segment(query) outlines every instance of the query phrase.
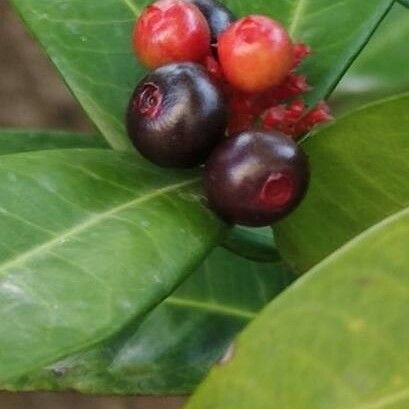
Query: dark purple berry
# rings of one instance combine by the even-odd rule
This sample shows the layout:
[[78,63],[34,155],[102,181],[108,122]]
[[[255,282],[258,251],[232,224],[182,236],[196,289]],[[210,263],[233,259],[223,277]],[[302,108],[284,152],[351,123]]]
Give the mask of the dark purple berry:
[[189,0],[195,5],[196,5],[205,17],[207,21],[210,28],[211,36],[211,40],[212,44],[216,44],[218,40],[218,36],[228,28],[236,19],[232,12],[226,7],[222,4],[216,0]]
[[183,63],[166,65],[155,70],[146,76],[138,85],[131,98],[127,114],[127,125],[128,133],[134,145],[144,157],[161,166],[178,167],[192,167],[203,163],[216,145],[224,136],[227,122],[227,112],[223,96],[203,68],[199,65],[191,63]]
[[228,139],[218,146],[207,161],[205,171],[205,187],[210,205],[222,218],[231,223],[252,226],[262,226],[269,225],[281,219],[295,209],[306,193],[309,181],[309,167],[307,158],[300,147],[291,139],[277,132],[255,131],[250,130]]

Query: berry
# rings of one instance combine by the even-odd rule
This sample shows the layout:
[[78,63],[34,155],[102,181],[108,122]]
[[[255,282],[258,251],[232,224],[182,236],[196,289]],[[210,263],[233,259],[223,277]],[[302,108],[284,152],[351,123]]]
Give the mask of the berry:
[[205,17],[207,21],[210,28],[211,36],[211,44],[217,44],[219,35],[227,29],[236,19],[232,12],[227,8],[219,2],[215,0],[189,0],[198,7]]
[[307,158],[299,146],[289,138],[277,132],[253,131],[246,131],[234,137],[228,138],[216,148],[206,163],[205,174],[205,187],[210,206],[224,219],[229,222],[250,226],[260,226],[269,225],[281,219],[295,209],[306,193],[309,181],[309,168]]
[[161,166],[182,167],[191,167],[203,163],[214,147],[224,135],[227,122],[227,113],[223,96],[205,71],[200,65],[191,63],[181,63],[168,65],[158,68],[144,78],[137,86],[130,100],[127,115],[127,125],[128,133],[134,145],[144,157]]
[[261,16],[250,16],[239,20],[233,24],[219,37],[218,54],[226,78],[232,85],[243,92],[256,93],[265,91],[282,83],[294,66],[294,48],[288,33],[279,23],[267,17]]
[[136,54],[144,65],[150,68],[155,68],[169,63],[186,61],[195,62],[201,62],[209,52],[210,48],[210,30],[205,18],[201,12],[194,4],[180,0],[160,0],[146,7],[137,21],[133,33],[133,43]]

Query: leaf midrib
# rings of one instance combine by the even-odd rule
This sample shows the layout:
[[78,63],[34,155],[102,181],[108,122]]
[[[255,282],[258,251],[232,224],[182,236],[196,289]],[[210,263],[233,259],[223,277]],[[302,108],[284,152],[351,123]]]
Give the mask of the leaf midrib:
[[288,31],[292,39],[295,35],[299,23],[307,2],[307,0],[299,0],[295,5],[293,9],[291,21]]
[[138,15],[139,11],[139,9],[133,4],[131,0],[122,0],[123,4],[132,11],[132,13],[136,16]]
[[243,319],[248,320],[254,319],[258,313],[250,311],[228,306],[224,306],[219,304],[196,300],[171,296],[164,300],[163,303],[183,308],[189,308],[201,310],[216,314],[227,316],[232,316]]
[[72,228],[65,231],[60,235],[40,245],[33,248],[6,262],[0,266],[0,276],[9,269],[26,261],[60,244],[67,239],[81,233],[89,228],[94,226],[114,215],[135,205],[143,203],[166,194],[167,193],[192,185],[200,181],[200,177],[196,177],[183,182],[178,183],[147,193],[144,195],[123,204],[115,207],[105,212],[100,213],[90,218],[86,221]]
[[351,409],[380,409],[397,403],[409,399],[409,388],[406,388],[391,394],[385,396],[374,402],[366,403],[362,403]]

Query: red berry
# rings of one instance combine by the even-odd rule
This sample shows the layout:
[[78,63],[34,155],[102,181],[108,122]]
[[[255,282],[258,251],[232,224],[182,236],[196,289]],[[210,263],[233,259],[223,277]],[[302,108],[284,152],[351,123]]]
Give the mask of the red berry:
[[294,65],[294,51],[292,42],[286,30],[277,22],[267,17],[261,16],[249,16],[235,22],[219,37],[218,54],[226,78],[237,89],[250,93],[262,92],[280,84],[287,76]]
[[136,54],[144,65],[150,68],[153,68],[174,62],[200,62],[209,53],[210,45],[210,30],[205,18],[198,8],[194,4],[179,0],[160,0],[145,8],[136,23],[133,34],[133,43]]
[[281,219],[296,208],[306,193],[309,181],[309,168],[307,158],[300,147],[292,140],[277,132],[255,131],[246,131],[234,137],[228,138],[217,147],[208,159],[205,169],[205,187],[210,206],[224,219],[228,222],[251,226],[258,226],[269,225]]

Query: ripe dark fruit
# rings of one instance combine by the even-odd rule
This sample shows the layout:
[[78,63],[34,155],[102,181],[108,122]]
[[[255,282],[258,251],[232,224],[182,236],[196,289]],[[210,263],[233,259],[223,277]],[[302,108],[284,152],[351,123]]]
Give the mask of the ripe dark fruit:
[[249,16],[238,20],[219,36],[218,51],[218,56],[227,80],[235,87],[243,92],[254,93],[262,92],[281,84],[294,66],[294,49],[290,37],[284,28],[276,21],[264,16]]
[[222,4],[215,0],[189,0],[198,7],[205,17],[207,21],[210,28],[211,36],[211,43],[216,44],[218,40],[218,36],[228,28],[236,19],[232,12]]
[[144,157],[161,166],[178,167],[192,167],[203,163],[215,146],[224,136],[227,123],[227,111],[223,97],[201,65],[189,63],[166,65],[155,70],[149,74],[139,83],[132,96],[129,105],[127,115],[127,125],[128,133],[134,145]]
[[187,61],[194,62],[200,62],[209,53],[210,47],[210,30],[206,20],[202,13],[194,4],[180,0],[160,0],[145,8],[136,23],[133,34],[133,45],[136,54],[144,65],[150,68],[154,68],[160,66],[170,63]]
[[309,167],[307,158],[299,146],[289,138],[277,132],[253,131],[246,131],[234,137],[228,138],[216,148],[206,163],[205,174],[205,187],[210,205],[220,216],[228,222],[250,226],[262,226],[269,225],[281,219],[295,209],[306,193],[309,181]]

